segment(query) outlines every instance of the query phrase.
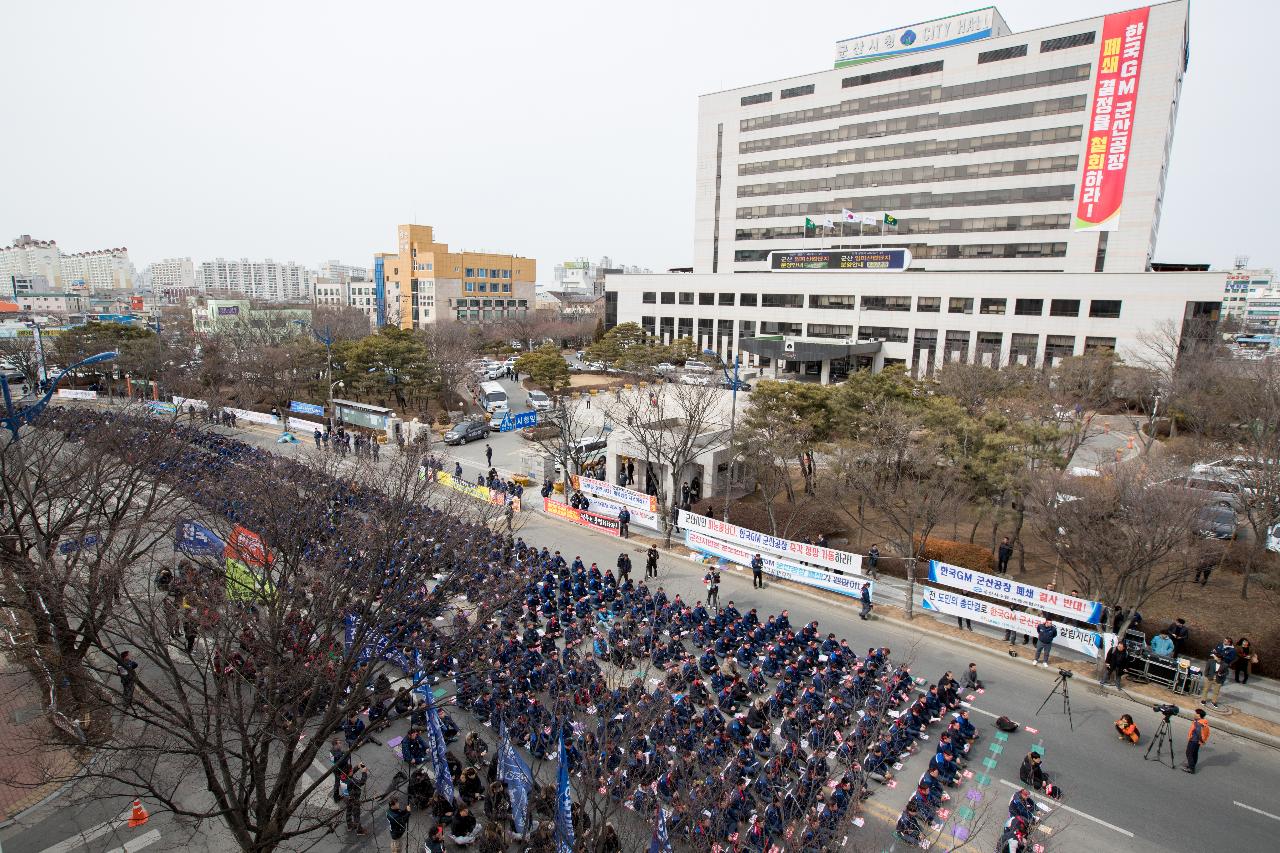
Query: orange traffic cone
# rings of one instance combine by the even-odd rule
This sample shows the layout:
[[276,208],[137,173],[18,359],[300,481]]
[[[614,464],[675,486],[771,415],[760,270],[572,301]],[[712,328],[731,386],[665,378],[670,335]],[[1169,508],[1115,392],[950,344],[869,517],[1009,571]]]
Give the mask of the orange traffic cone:
[[149,815],[139,800],[134,800],[132,806],[132,811],[128,823],[128,828],[136,828],[146,823],[149,819]]

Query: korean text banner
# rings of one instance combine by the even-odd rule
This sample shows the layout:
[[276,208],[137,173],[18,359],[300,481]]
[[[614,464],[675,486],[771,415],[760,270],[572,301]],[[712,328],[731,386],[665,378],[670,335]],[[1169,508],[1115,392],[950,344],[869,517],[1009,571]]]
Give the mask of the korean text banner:
[[1149,11],[1146,7],[1105,16],[1096,72],[1093,85],[1091,118],[1085,139],[1085,162],[1077,197],[1077,208],[1072,230],[1112,231],[1118,228],[1128,164],[1132,153],[1132,136]]
[[[853,597],[860,597],[862,585],[871,582],[858,575],[837,575],[827,570],[802,566],[762,554],[763,570],[766,574],[787,580]],[[685,543],[688,548],[745,566],[749,566],[754,553],[733,544],[690,530],[685,530]]]
[[544,498],[544,509],[547,514],[598,530],[609,535],[620,536],[620,524],[617,518],[586,511],[580,510],[550,498]]
[[[630,514],[630,525],[647,528],[656,531],[663,531],[663,525],[657,513],[637,508],[625,506]],[[619,517],[624,505],[605,498],[593,495],[590,500],[590,511],[615,518]]]
[[1046,589],[979,572],[932,559],[929,563],[929,580],[934,583],[963,590],[970,593],[1030,607],[1079,621],[1095,624],[1101,623],[1104,609],[1100,603],[1074,597]]
[[639,509],[651,512],[657,512],[657,498],[653,496],[603,481],[579,475],[573,475],[573,481],[575,488],[603,497],[632,509]]
[[780,538],[700,515],[681,509],[679,516],[679,524],[682,529],[696,530],[716,538],[738,544],[755,551],[766,552],[833,569],[850,572],[860,572],[862,557],[852,553]]
[[[1000,629],[1011,630],[1034,637],[1042,619],[995,603],[978,600],[945,590],[922,586],[920,604],[924,610],[975,620]],[[1095,658],[1104,641],[1103,636],[1093,631],[1068,624],[1055,622],[1058,633],[1054,641],[1055,646],[1069,648]]]
[[[442,485],[454,490],[470,496],[478,500],[498,506],[510,505],[514,511],[521,511],[521,500],[512,495],[489,489],[486,485],[470,484],[454,478],[450,473],[441,471],[437,473],[435,480]],[[425,475],[420,468],[420,479]]]

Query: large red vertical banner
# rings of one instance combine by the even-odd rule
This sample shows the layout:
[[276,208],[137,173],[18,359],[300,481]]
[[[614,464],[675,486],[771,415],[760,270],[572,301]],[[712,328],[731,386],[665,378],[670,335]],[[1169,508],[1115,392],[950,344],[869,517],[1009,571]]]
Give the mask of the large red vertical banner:
[[1072,230],[1112,231],[1117,229],[1131,149],[1133,124],[1149,13],[1149,7],[1105,16],[1094,86],[1092,110],[1085,145],[1085,165],[1077,195],[1077,208]]

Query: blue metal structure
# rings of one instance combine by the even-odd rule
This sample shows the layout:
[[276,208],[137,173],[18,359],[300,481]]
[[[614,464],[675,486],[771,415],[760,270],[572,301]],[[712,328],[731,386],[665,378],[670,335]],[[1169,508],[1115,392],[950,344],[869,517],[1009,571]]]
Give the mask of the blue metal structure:
[[49,381],[44,395],[32,405],[20,410],[15,409],[7,379],[0,374],[0,392],[2,392],[5,406],[5,416],[0,419],[0,425],[10,430],[14,441],[18,440],[20,426],[36,418],[45,408],[54,395],[62,379],[80,367],[116,359],[119,355],[118,351],[107,351],[89,357],[66,368],[55,377]]

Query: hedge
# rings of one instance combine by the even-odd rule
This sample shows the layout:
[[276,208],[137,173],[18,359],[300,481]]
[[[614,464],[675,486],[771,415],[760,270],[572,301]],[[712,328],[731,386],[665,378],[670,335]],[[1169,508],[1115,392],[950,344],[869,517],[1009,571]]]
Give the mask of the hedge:
[[[992,571],[995,567],[995,560],[992,551],[985,547],[971,543],[930,537],[921,552],[922,559],[935,560],[982,572]],[[920,541],[918,537],[914,541],[918,549]]]

